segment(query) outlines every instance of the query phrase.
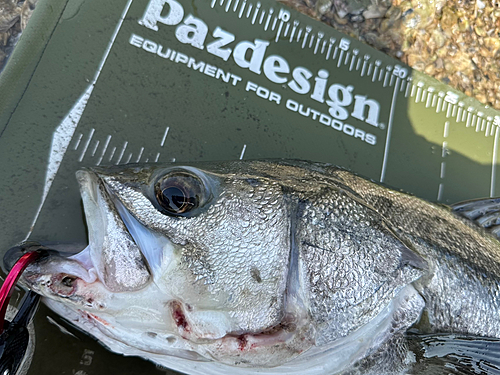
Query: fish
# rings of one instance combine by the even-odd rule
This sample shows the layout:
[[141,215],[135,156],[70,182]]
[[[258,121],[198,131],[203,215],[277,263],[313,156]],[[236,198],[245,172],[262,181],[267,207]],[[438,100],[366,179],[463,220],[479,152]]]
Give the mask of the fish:
[[474,200],[447,207],[381,185],[335,165],[305,161],[280,159],[266,160],[131,165],[87,168],[76,172],[88,227],[89,243],[81,252],[69,256],[53,250],[29,266],[20,279],[24,286],[42,295],[45,303],[55,312],[114,352],[142,357],[168,368],[189,374],[409,374],[418,361],[410,337],[411,332],[500,338],[500,243],[497,236],[500,231],[500,200],[492,199]]

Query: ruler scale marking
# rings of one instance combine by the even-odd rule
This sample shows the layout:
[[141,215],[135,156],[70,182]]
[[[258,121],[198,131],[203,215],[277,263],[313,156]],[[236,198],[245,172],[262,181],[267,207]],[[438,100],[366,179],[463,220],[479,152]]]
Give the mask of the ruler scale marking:
[[242,160],[244,156],[246,149],[247,145],[245,144],[244,143],[242,150],[240,154],[239,160]]
[[79,159],[77,160],[80,162],[82,162],[91,141],[95,132],[95,128],[92,128],[89,134],[88,140],[86,142]]
[[412,83],[411,94],[410,92],[410,97],[414,97],[415,96],[416,88],[417,86],[413,84]]
[[442,153],[441,157],[444,158],[447,154],[447,146],[449,144],[445,141],[443,141],[442,144]]
[[321,43],[321,39],[318,35],[318,39],[317,37],[316,42],[314,49],[314,52],[312,53],[316,54],[317,54],[317,53],[319,49],[320,41]]
[[438,188],[437,201],[441,201],[443,193],[444,188],[444,184],[442,183],[440,183]]
[[375,65],[374,70],[372,76],[372,82],[375,82],[377,75],[379,67],[378,65]]
[[259,22],[258,22],[261,26],[263,22],[265,17],[266,12],[265,10],[261,10],[261,15],[259,19]]
[[373,69],[373,64],[371,63],[369,63],[368,66],[367,76],[370,76],[371,75],[372,67]]
[[444,162],[441,162],[440,177],[440,179],[444,179],[445,175],[445,170],[446,162],[442,161]]
[[238,13],[238,18],[240,18],[241,19],[243,15],[246,5],[246,0],[244,0],[240,8],[239,15]]
[[419,103],[420,102],[422,89],[420,86],[417,86],[417,93],[415,99],[415,103]]
[[[278,22],[278,18],[276,17],[275,17],[274,16],[272,25],[271,29],[273,32],[276,28],[277,22]],[[280,23],[281,25],[281,20]]]
[[390,75],[391,79],[390,77],[389,87],[390,86],[392,87],[394,83],[395,77],[395,76],[396,75],[392,74]]
[[437,113],[441,112],[440,111],[442,99],[441,97],[438,97],[437,101],[436,112]]
[[362,68],[361,73],[361,77],[363,77],[365,73],[367,61],[365,60],[364,59]]
[[372,82],[375,82],[376,77],[378,69],[378,67],[376,64],[374,70],[372,77]]
[[436,96],[433,92],[429,92],[428,97],[429,99],[430,97],[430,103],[429,107],[433,108],[434,107],[435,107],[437,100],[437,94]]
[[167,126],[164,133],[161,143],[160,142],[160,147],[163,147],[169,131],[169,126]]
[[352,71],[353,70],[356,58],[356,57],[353,53],[351,60],[351,62],[349,66],[349,71]]
[[101,154],[96,165],[100,165],[100,164],[102,161],[106,152],[112,137],[111,135],[108,135]]
[[83,133],[80,133],[78,137],[77,138],[76,145],[75,143],[74,150],[76,151],[78,148],[80,144],[81,140],[83,137]]
[[294,22],[294,25],[293,25],[289,40],[290,44],[292,42],[296,31],[298,26],[298,25],[299,24]]
[[250,18],[252,9],[253,8],[253,4],[251,3],[249,3],[249,6],[247,10],[246,18]]
[[452,111],[451,103],[448,103],[446,112],[446,116],[448,119],[451,115]]
[[309,32],[306,28],[306,31],[304,35],[303,42],[302,40],[301,48],[304,49],[309,35]]
[[387,81],[389,76],[389,72],[387,71],[386,70],[383,83],[383,87],[387,87]]
[[284,33],[284,37],[287,37],[290,27],[290,24],[288,23],[286,23],[285,31]]
[[447,121],[446,120],[444,128],[444,132],[443,137],[446,138],[448,137],[450,123],[451,122]]
[[411,82],[407,81],[409,82],[406,83],[407,85],[405,93],[405,98],[408,98],[410,91],[411,86],[412,86]]
[[498,150],[498,149],[499,127],[495,125],[495,132],[493,149],[492,162],[491,176],[490,191],[490,197],[495,197],[496,173],[497,156]]
[[[278,25],[278,30],[276,34],[275,40],[276,44],[278,42],[281,35],[282,30],[283,26],[283,21],[280,20],[279,27]],[[286,32],[284,36],[286,37]]]
[[99,146],[100,142],[99,140],[96,140],[96,142],[92,151],[91,156],[94,157]]
[[117,166],[118,165],[123,157],[123,156],[128,145],[128,141],[125,141],[123,146],[121,150],[117,161],[116,162]]
[[421,102],[425,102],[427,105],[427,97],[428,91],[426,90],[424,90],[422,91]]
[[136,160],[136,163],[139,163],[144,151],[144,147],[141,147],[139,154]]
[[384,182],[386,173],[388,156],[390,144],[390,140],[392,131],[393,120],[397,98],[398,87],[400,79],[397,77],[393,92],[390,110],[389,118],[387,126],[387,132],[383,158],[380,182]]
[[298,31],[297,35],[296,42],[300,42],[300,40],[302,36],[303,28],[300,28]]
[[270,10],[266,19],[265,25],[264,27],[264,31],[267,31],[269,27],[270,22],[272,17],[272,13],[271,10]]
[[430,92],[428,92],[426,102],[425,107],[428,108],[431,106],[431,102],[432,102],[434,95]]
[[312,46],[314,42],[315,38],[315,34],[312,34],[310,39],[308,48],[312,48]]
[[467,120],[466,127],[470,127],[470,125],[471,113],[469,112],[467,112]]
[[326,60],[328,60],[330,56],[332,47],[334,42],[330,41],[326,56]]
[[[339,50],[339,47],[335,47],[335,50],[333,52],[332,60],[335,60],[337,58],[337,54]],[[344,50],[340,50],[340,56],[337,62],[337,68],[340,67],[340,62],[342,59],[342,55],[344,54]]]
[[112,151],[109,157],[108,161],[109,161],[110,163],[113,158],[116,151],[116,146],[112,148]]

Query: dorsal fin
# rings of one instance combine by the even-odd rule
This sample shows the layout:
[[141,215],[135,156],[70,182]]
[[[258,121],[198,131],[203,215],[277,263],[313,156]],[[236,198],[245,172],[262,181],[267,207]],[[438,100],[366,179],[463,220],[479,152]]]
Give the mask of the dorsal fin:
[[500,240],[500,198],[486,198],[482,199],[478,199],[461,202],[451,205],[453,211],[470,220],[489,231],[493,235]]

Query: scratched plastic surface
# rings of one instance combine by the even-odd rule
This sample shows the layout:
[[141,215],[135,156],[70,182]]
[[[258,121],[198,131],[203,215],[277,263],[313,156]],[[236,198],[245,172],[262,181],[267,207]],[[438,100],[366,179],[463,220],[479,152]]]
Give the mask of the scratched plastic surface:
[[[74,171],[83,166],[199,160],[219,160],[282,157],[316,160],[342,165],[373,179],[437,202],[450,203],[460,200],[500,194],[500,181],[497,171],[498,113],[434,80],[420,74],[382,54],[272,0],[170,0],[160,15],[153,13],[150,0],[40,0],[34,15],[0,79],[0,195],[1,249],[6,249],[27,238],[41,242],[85,244],[88,239]],[[42,306],[36,317],[37,344],[31,374],[160,374],[166,372],[138,358],[124,358],[109,352],[88,336],[72,329]]]

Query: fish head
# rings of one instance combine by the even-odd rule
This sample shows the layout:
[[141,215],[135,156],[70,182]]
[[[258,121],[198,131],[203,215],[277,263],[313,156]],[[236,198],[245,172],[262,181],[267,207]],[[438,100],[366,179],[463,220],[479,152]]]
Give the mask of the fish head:
[[224,363],[254,366],[275,366],[295,356],[311,346],[310,331],[304,305],[288,303],[295,292],[289,293],[290,225],[289,205],[278,182],[270,178],[253,174],[231,165],[208,164],[200,166],[142,166],[122,168],[86,169],[77,172],[89,232],[89,245],[81,252],[68,258],[53,254],[30,266],[24,274],[23,280],[31,289],[47,297],[49,306],[96,336],[108,346],[119,345],[109,341],[136,342],[135,346],[147,352],[183,356],[192,359],[214,359]]
[[[374,209],[366,205],[351,189],[332,177],[330,167],[282,162],[241,161],[182,165],[145,165],[87,169],[77,172],[89,232],[89,245],[77,255],[65,257],[53,253],[27,268],[23,276],[24,284],[44,296],[49,307],[95,337],[116,352],[138,355],[183,371],[191,371],[189,365],[178,367],[164,358],[180,358],[241,367],[270,368],[302,361],[299,370],[309,368],[311,359],[322,369],[328,360],[332,369],[339,368],[358,359],[385,340],[381,336],[393,334],[392,319],[411,294],[405,287],[420,276],[425,263],[400,241]],[[404,324],[412,325],[419,313],[404,313]]]

